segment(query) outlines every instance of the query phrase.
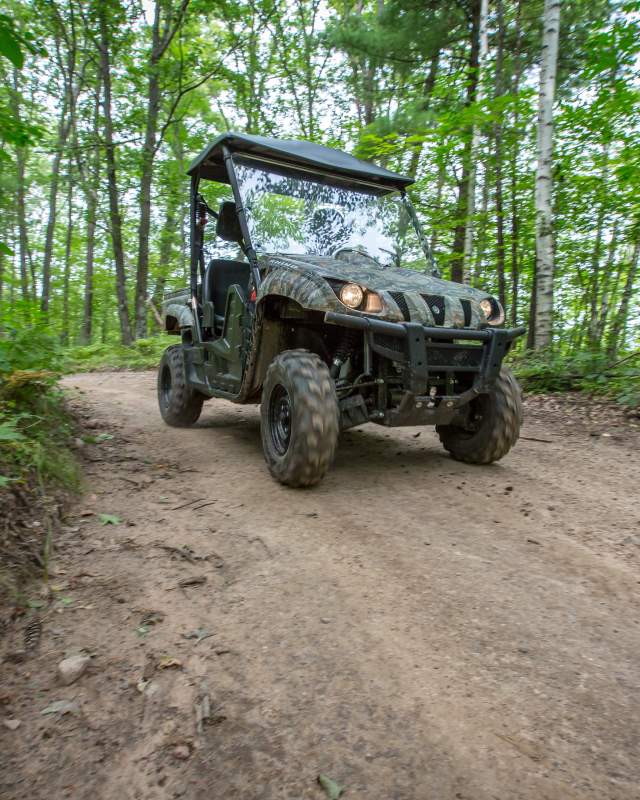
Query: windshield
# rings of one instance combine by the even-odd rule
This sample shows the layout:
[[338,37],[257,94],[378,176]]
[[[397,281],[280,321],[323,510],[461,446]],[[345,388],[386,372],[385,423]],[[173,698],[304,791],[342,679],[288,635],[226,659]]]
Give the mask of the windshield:
[[376,265],[421,269],[425,267],[425,256],[408,211],[399,192],[381,194],[380,189],[337,178],[302,172],[294,172],[236,157],[234,163],[253,246],[258,253],[277,253],[334,256],[347,260],[351,254],[355,257],[367,256]]

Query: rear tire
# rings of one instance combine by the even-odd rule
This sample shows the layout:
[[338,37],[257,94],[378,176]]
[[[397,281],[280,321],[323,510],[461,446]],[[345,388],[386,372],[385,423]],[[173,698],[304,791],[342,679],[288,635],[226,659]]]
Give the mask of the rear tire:
[[308,487],[319,483],[331,465],[335,452],[339,431],[338,405],[334,385],[327,366],[317,355],[303,350],[289,350],[278,355],[270,365],[263,385],[261,405],[261,434],[265,459],[272,476],[281,483],[293,487]]
[[166,349],[159,365],[157,384],[158,400],[161,414],[164,422],[173,427],[188,427],[194,424],[200,416],[205,397],[187,384],[183,346],[175,345]]
[[518,440],[523,418],[523,408],[520,388],[512,372],[507,367],[502,367],[492,393],[481,395],[472,402],[471,417],[474,424],[472,430],[454,426],[436,426],[436,430],[443,445],[454,459],[473,464],[488,464],[498,460],[505,456]]

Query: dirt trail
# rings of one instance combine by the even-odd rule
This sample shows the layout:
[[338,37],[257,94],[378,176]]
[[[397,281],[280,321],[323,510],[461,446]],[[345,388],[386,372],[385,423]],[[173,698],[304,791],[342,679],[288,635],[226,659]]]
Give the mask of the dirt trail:
[[[43,621],[42,641],[36,653],[19,665],[4,662],[0,714],[22,722],[18,730],[0,732],[0,795],[4,798],[55,798],[253,800],[323,798],[315,777],[322,772],[347,787],[348,800],[564,800],[640,798],[639,453],[635,433],[596,437],[539,414],[527,422],[520,445],[501,463],[484,469],[450,461],[429,429],[388,430],[371,426],[344,434],[333,471],[315,491],[291,491],[271,481],[261,456],[258,409],[211,401],[195,430],[165,428],[156,409],[154,375],[124,373],[75,376],[66,382],[96,426],[115,438],[86,448],[88,490],[59,545],[53,576],[54,600]],[[88,671],[68,688],[56,684],[56,663],[82,648],[94,655]],[[42,715],[41,711],[60,699],[76,703],[75,713]],[[198,730],[196,705],[208,698],[211,713]],[[98,513],[121,516],[122,525],[100,525]],[[205,583],[179,587],[180,580],[205,577]],[[186,557],[166,548],[187,546]],[[8,646],[22,646],[14,632]]]

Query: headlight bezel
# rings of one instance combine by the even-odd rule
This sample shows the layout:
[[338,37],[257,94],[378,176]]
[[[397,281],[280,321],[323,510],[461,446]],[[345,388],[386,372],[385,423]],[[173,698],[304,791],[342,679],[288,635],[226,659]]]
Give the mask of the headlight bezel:
[[[360,313],[380,315],[384,312],[385,306],[381,296],[376,292],[354,281],[346,281],[335,279],[327,279],[337,298],[342,304],[351,311],[356,311]],[[362,292],[362,299],[358,306],[350,305],[344,302],[341,296],[342,291],[348,286],[357,286]]]
[[[343,284],[339,291],[339,299],[345,306],[353,310],[356,310],[361,307],[365,299],[365,291],[362,286],[353,282]],[[351,292],[352,298],[348,297]]]
[[479,301],[478,305],[485,317],[487,323],[491,326],[497,326],[502,324],[505,318],[504,309],[497,299],[492,296],[487,296]]

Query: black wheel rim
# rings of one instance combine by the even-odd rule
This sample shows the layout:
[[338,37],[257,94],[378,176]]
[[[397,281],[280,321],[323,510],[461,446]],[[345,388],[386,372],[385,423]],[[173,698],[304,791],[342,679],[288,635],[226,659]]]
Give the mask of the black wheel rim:
[[161,401],[164,408],[168,407],[171,399],[172,382],[171,377],[171,372],[169,366],[164,366],[161,373],[160,386],[160,391]]
[[289,395],[286,388],[281,385],[277,385],[273,390],[271,394],[269,406],[269,427],[271,440],[274,448],[279,455],[284,455],[287,451],[289,446],[291,435],[291,403]]
[[460,429],[460,433],[464,438],[469,439],[477,435],[484,425],[488,411],[488,396],[482,395],[471,402],[470,407],[470,413],[465,427]]

